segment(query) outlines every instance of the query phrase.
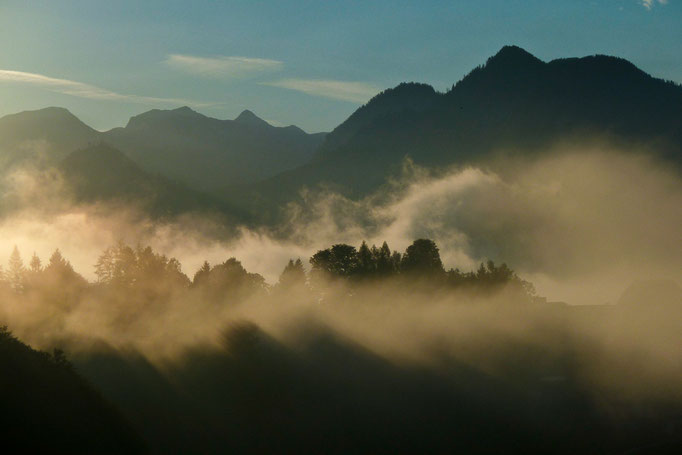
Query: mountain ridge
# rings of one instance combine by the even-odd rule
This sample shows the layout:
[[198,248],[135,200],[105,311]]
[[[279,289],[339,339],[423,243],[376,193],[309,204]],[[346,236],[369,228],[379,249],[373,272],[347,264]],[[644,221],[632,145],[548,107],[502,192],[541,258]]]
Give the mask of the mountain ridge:
[[233,120],[220,120],[203,115],[186,106],[170,110],[154,109],[132,117],[126,126],[100,133],[89,128],[66,110],[51,108],[40,115],[52,114],[76,125],[72,139],[87,143],[104,142],[121,151],[147,173],[157,174],[223,200],[230,206],[250,211],[256,219],[263,213],[275,211],[296,197],[301,189],[324,185],[352,197],[361,197],[377,189],[400,170],[406,157],[426,169],[439,169],[454,165],[474,164],[498,152],[526,155],[544,153],[555,143],[574,138],[614,138],[624,144],[653,145],[659,157],[682,167],[682,85],[653,77],[623,58],[600,55],[556,59],[546,62],[517,46],[506,46],[468,73],[446,92],[439,92],[427,84],[408,82],[386,89],[361,106],[330,133],[308,134],[296,126],[281,127],[270,125],[251,111],[244,110]]
[[160,173],[202,191],[208,191],[224,186],[226,182],[235,183],[255,182],[309,161],[325,134],[309,134],[296,127],[276,127],[259,118],[252,111],[243,111],[235,120],[221,120],[205,116],[188,108],[184,107],[172,110],[152,110],[131,118],[126,127],[113,129],[103,133],[102,139],[125,153],[147,171]]
[[73,151],[104,142],[122,151],[148,172],[159,173],[200,190],[209,190],[230,183],[243,183],[254,182],[307,162],[324,138],[325,133],[309,134],[294,125],[280,127],[271,125],[247,109],[233,120],[222,120],[210,117],[184,106],[176,109],[153,109],[131,117],[126,125],[101,132],[90,127],[65,108],[51,107],[8,115],[0,118],[0,171],[28,160],[39,160],[47,165],[55,165]]
[[472,164],[500,152],[528,155],[543,153],[557,143],[567,140],[598,138],[614,138],[623,143],[654,145],[659,157],[682,167],[682,86],[652,77],[625,59],[601,55],[543,61],[517,46],[506,46],[470,72],[445,93],[439,93],[428,86],[422,87],[422,98],[416,101],[410,97],[416,85],[403,84],[383,92],[358,109],[327,136],[314,160],[299,167],[241,189],[225,188],[221,196],[234,201],[233,194],[263,202],[272,199],[274,207],[296,198],[302,187],[313,188],[322,184],[351,197],[361,197],[381,187],[389,176],[399,172],[404,159],[408,157],[419,166],[435,169],[456,165]]

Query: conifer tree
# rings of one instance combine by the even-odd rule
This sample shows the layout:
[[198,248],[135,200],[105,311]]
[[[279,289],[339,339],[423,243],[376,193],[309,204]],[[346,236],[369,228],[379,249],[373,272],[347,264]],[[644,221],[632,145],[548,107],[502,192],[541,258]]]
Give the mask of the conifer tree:
[[201,267],[195,274],[193,278],[192,284],[196,286],[202,284],[208,277],[210,273],[211,269],[209,262],[205,260]]
[[29,264],[29,271],[35,274],[38,273],[42,270],[42,264],[40,259],[36,254],[35,252],[34,252]]
[[279,278],[279,283],[281,287],[288,288],[305,284],[306,280],[306,274],[301,261],[299,257],[295,262],[291,258]]
[[365,241],[363,241],[357,253],[357,263],[358,261],[357,273],[361,276],[370,276],[375,272],[376,268],[376,263],[370,250]]
[[[396,270],[396,266],[392,260],[391,255],[391,251],[386,241],[384,241],[381,247],[378,251],[376,261],[377,273],[381,276],[385,276],[393,274]],[[396,257],[396,262],[399,263],[400,259]]]
[[25,268],[18,249],[16,245],[15,245],[9,260],[8,269],[8,279],[12,288],[19,293],[23,288],[25,272]]

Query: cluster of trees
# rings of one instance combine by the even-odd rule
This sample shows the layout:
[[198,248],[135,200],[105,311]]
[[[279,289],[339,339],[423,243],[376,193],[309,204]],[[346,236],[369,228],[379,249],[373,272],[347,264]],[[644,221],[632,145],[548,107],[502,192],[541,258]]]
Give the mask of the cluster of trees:
[[39,298],[40,300],[61,305],[66,305],[77,300],[88,285],[88,281],[75,271],[69,261],[64,258],[59,249],[55,250],[48,260],[47,264],[43,266],[42,262],[38,256],[34,253],[29,262],[28,266],[26,266],[16,245],[10,256],[7,270],[0,269],[0,289]]
[[258,293],[266,294],[271,290],[291,290],[297,287],[313,293],[326,282],[342,280],[352,286],[358,283],[396,280],[406,278],[411,285],[436,289],[466,287],[484,291],[494,291],[504,286],[513,287],[527,295],[533,295],[532,285],[520,279],[506,264],[496,265],[491,261],[480,265],[479,270],[468,272],[444,268],[437,245],[432,239],[417,239],[402,253],[391,250],[386,242],[379,247],[362,242],[359,248],[346,244],[337,244],[317,252],[310,258],[310,270],[308,274],[301,259],[290,260],[282,272],[276,285],[270,287],[261,275],[248,272],[236,258],[212,266],[206,261],[191,279],[183,272],[179,260],[154,252],[150,246],[133,247],[120,243],[105,250],[99,257],[95,265],[96,282],[91,284],[75,271],[57,248],[44,267],[35,253],[26,267],[17,248],[11,254],[7,270],[0,274],[1,287],[16,294],[24,294],[68,307],[86,292],[93,291],[103,296],[136,304],[163,303],[179,292],[192,293],[207,302],[239,302]]
[[310,260],[313,274],[322,273],[332,276],[355,277],[359,278],[384,277],[400,274],[406,274],[426,276],[442,275],[445,271],[440,256],[438,248],[433,240],[425,239],[418,239],[413,242],[403,254],[396,251],[392,252],[385,241],[379,249],[374,245],[370,248],[364,240],[359,249],[347,244],[337,244],[325,250],[321,250],[314,254]]
[[260,274],[247,272],[239,261],[234,258],[231,258],[224,262],[212,267],[206,260],[202,266],[195,274],[191,286],[200,292],[211,301],[226,299],[230,301],[240,301],[254,293],[267,291],[267,285],[265,280]]
[[[314,254],[310,260],[311,266],[310,281],[314,283],[319,278],[331,279],[342,278],[354,280],[383,279],[393,277],[407,277],[415,283],[424,283],[429,286],[471,287],[483,291],[494,291],[503,286],[510,286],[528,295],[534,295],[532,284],[522,280],[504,263],[498,266],[492,260],[481,264],[477,271],[463,272],[458,269],[445,270],[440,256],[439,249],[434,241],[429,239],[416,239],[403,254],[391,250],[385,241],[379,249],[374,245],[370,248],[364,240],[358,249],[348,244],[337,244],[327,249],[321,250]],[[297,262],[290,261],[283,273],[280,282],[302,281],[305,276],[301,260]]]

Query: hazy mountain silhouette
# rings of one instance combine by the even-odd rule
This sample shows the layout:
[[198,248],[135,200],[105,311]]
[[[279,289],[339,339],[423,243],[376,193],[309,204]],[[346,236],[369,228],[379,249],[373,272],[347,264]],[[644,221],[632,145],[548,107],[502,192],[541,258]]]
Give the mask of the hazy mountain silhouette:
[[308,134],[296,126],[274,127],[246,109],[235,120],[220,120],[202,115],[186,107],[170,110],[152,110],[131,118],[126,126],[101,133],[89,127],[64,108],[49,107],[41,110],[21,112],[0,118],[0,170],[23,159],[41,159],[44,164],[54,164],[73,151],[96,143],[105,142],[122,151],[147,171],[161,174],[199,189],[213,189],[234,183],[251,183],[308,162],[325,137],[325,133]]
[[132,203],[156,216],[172,215],[192,211],[235,212],[209,196],[188,188],[182,184],[174,182],[163,176],[146,172],[120,151],[105,144],[97,144],[73,152],[58,165],[77,202],[96,202],[100,201],[119,202],[128,206]]
[[49,107],[44,109],[22,112],[5,116],[0,119],[0,168],[4,168],[18,161],[37,158],[52,163],[58,161],[77,148],[83,147],[92,141],[96,140],[100,133],[86,125],[66,109],[57,107]]
[[[360,196],[382,185],[389,174],[396,171],[406,155],[421,166],[438,167],[477,161],[498,152],[533,154],[545,151],[546,147],[560,140],[603,137],[629,144],[655,145],[661,156],[678,164],[682,164],[682,87],[674,83],[654,78],[624,59],[607,56],[559,59],[545,63],[517,46],[506,46],[481,66],[477,67],[445,93],[437,93],[431,87],[420,84],[402,84],[376,96],[330,133],[311,162],[245,189],[246,194],[257,200],[292,198],[301,187],[324,183],[353,196]],[[225,192],[228,198],[236,193],[233,188]]]
[[[247,110],[233,120],[220,120],[204,116],[187,107],[171,110],[152,110],[131,118],[126,126],[101,133],[88,127],[63,108],[51,108],[6,116],[0,119],[0,146],[5,164],[44,149],[50,163],[60,160],[72,150],[100,142],[110,143],[152,176],[158,174],[196,190],[208,191],[228,203],[230,210],[250,211],[252,221],[272,221],[278,207],[296,197],[300,188],[323,184],[353,197],[362,196],[384,185],[388,176],[398,172],[406,156],[419,165],[436,169],[451,165],[473,163],[499,152],[529,155],[543,153],[556,141],[606,138],[617,143],[650,145],[665,159],[682,166],[682,86],[651,77],[626,60],[608,56],[559,59],[545,63],[517,46],[505,46],[484,64],[476,68],[444,94],[425,84],[403,83],[374,97],[329,134],[308,134],[294,126],[274,127]],[[186,207],[193,199],[185,196],[173,207]],[[105,183],[92,180],[95,190]],[[124,189],[132,196],[138,190]]]
[[296,126],[280,127],[272,126],[249,111],[244,111],[234,120],[219,120],[202,115],[186,107],[173,110],[153,110],[131,118],[125,128],[116,128],[103,134],[103,140],[118,148],[148,171],[157,172],[198,189],[215,189],[231,183],[246,183],[256,181],[303,164],[308,161],[324,138],[324,133],[308,134]]
[[145,451],[142,441],[119,413],[76,372],[61,352],[57,351],[52,355],[34,350],[13,337],[4,327],[0,327],[0,367],[3,373],[0,377],[0,401],[2,405],[0,416],[0,433],[4,450],[8,453],[140,453]]

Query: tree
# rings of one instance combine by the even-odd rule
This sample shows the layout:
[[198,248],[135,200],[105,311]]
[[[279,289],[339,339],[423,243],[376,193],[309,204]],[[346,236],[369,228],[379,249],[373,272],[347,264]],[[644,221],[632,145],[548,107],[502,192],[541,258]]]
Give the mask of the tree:
[[267,287],[265,280],[262,276],[256,273],[250,273],[245,270],[240,261],[235,258],[230,258],[224,262],[211,267],[206,261],[201,269],[196,273],[193,285],[194,290],[200,294],[205,300],[216,303],[238,303],[258,292],[265,291]]
[[185,286],[189,284],[189,279],[182,273],[181,265],[176,258],[168,258],[164,255],[155,253],[150,246],[144,247],[139,245],[134,249],[127,245],[120,243],[113,247],[107,248],[100,256],[95,266],[95,271],[99,283],[117,286],[123,288],[145,288],[153,293],[169,291],[168,286]]
[[62,270],[67,269],[72,269],[70,264],[62,255],[58,247],[53,253],[50,258],[46,269]]
[[354,246],[344,244],[337,244],[328,249],[318,251],[310,260],[312,267],[311,272],[316,275],[323,273],[331,276],[348,277],[356,273],[358,266],[358,254]]
[[401,268],[402,256],[398,251],[394,251],[391,256],[391,265],[394,273],[400,272]]
[[56,249],[50,258],[46,266],[42,268],[38,267],[38,262],[35,256],[31,262],[31,267],[27,275],[27,290],[36,294],[36,298],[43,302],[63,308],[70,308],[78,302],[83,291],[87,288],[88,284],[86,280],[79,274],[75,272],[69,261],[64,258],[59,249]]
[[29,266],[24,275],[24,290],[30,290],[34,289],[40,285],[40,281],[42,277],[43,267],[40,258],[34,252],[30,261]]
[[99,283],[110,283],[113,278],[114,263],[115,261],[114,256],[115,256],[113,247],[109,247],[100,255],[95,266],[95,274]]
[[36,255],[35,251],[34,253],[29,264],[29,268],[30,272],[35,273],[33,274],[38,273],[42,270],[42,264],[40,258]]
[[401,261],[401,270],[406,273],[412,273],[422,275],[428,275],[433,276],[442,275],[444,271],[443,265],[440,257],[439,250],[434,241],[429,239],[417,239],[407,249]]
[[306,274],[301,260],[299,258],[294,262],[291,258],[285,267],[279,278],[279,285],[284,288],[292,288],[296,286],[304,285],[306,281]]
[[357,273],[363,277],[367,277],[375,274],[377,267],[376,259],[372,252],[367,245],[365,241],[363,241],[357,253]]
[[202,284],[208,277],[211,271],[211,267],[208,261],[204,261],[204,262],[200,268],[195,274],[193,278],[192,284],[195,286]]
[[7,276],[8,274],[8,279],[13,290],[19,292],[23,290],[25,273],[23,261],[16,245],[15,245],[13,250],[9,259],[8,269]]
[[[376,270],[378,275],[384,277],[393,274],[397,271],[396,265],[392,259],[391,251],[386,241],[384,241],[381,247],[376,254]],[[396,261],[399,263],[399,259]]]

